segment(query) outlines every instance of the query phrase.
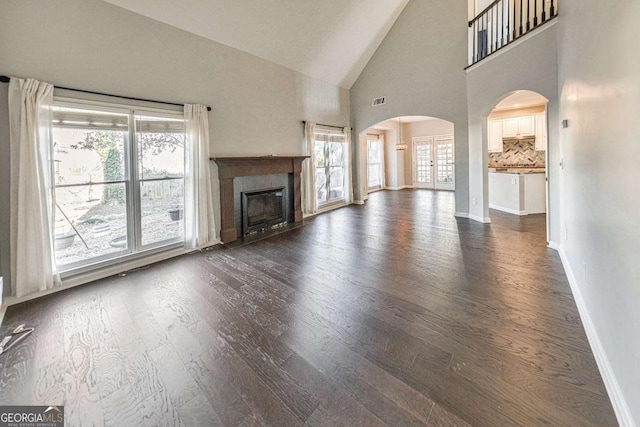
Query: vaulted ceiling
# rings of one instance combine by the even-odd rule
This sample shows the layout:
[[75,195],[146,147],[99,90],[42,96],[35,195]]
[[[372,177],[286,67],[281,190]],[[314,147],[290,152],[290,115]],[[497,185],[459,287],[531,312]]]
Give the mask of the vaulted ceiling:
[[105,0],[105,1],[167,24],[246,52],[324,81],[349,89],[353,84],[406,5],[408,0],[183,0]]

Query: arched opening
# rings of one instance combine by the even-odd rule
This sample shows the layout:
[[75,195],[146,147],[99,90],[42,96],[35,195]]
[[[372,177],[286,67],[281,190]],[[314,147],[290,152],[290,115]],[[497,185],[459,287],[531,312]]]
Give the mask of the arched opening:
[[[490,212],[497,211],[518,216],[541,214],[548,215],[548,186],[547,173],[548,157],[547,142],[548,138],[547,109],[548,99],[536,92],[525,90],[518,90],[503,97],[495,106],[487,118],[487,162],[485,166],[488,170],[488,200]],[[547,220],[547,238],[549,220]]]
[[455,191],[455,158],[454,123],[430,116],[400,116],[381,121],[360,132],[359,137],[360,162],[359,167],[361,193],[365,201],[369,194],[381,190],[424,189],[432,190]]

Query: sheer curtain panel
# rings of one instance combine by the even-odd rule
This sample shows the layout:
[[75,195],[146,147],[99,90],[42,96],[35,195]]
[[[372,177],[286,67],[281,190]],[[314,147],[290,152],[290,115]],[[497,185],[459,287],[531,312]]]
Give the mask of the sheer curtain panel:
[[301,188],[302,206],[302,211],[305,216],[312,215],[317,212],[316,183],[315,174],[315,163],[314,148],[316,124],[312,122],[305,122],[303,154],[310,157],[306,159],[302,162],[302,184]]
[[10,219],[11,274],[12,296],[21,297],[30,293],[49,289],[60,282],[54,258],[53,222],[52,171],[51,111],[53,102],[53,85],[32,79],[11,78],[8,97],[10,126],[11,176]]
[[184,104],[184,115],[186,130],[185,176],[186,180],[185,197],[185,243],[188,248],[201,248],[217,242],[210,169],[209,149],[210,145],[207,107],[203,105]]

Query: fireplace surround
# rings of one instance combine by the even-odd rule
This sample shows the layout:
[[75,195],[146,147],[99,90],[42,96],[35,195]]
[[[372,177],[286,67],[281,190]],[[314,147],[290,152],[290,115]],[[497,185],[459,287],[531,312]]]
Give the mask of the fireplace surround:
[[[219,157],[211,158],[217,165],[220,184],[221,220],[220,236],[223,243],[229,243],[237,240],[241,232],[236,221],[236,213],[240,207],[235,203],[241,203],[234,184],[235,178],[262,175],[269,176],[283,174],[287,174],[287,181],[286,190],[288,194],[286,204],[290,206],[291,212],[286,222],[302,222],[301,199],[301,167],[302,161],[309,156],[266,156],[264,157]],[[251,190],[243,189],[243,192]],[[256,190],[266,190],[258,188]]]

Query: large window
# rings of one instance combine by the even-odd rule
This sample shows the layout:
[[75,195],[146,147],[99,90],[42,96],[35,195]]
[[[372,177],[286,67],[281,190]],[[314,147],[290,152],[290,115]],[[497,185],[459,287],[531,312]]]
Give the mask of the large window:
[[56,102],[54,109],[53,136],[55,224],[54,233],[56,261],[61,272],[184,241],[184,122],[182,113],[164,113],[115,107]]
[[345,172],[347,151],[345,135],[343,131],[325,129],[318,127],[316,129],[314,150],[316,181],[316,193],[317,203],[319,207],[331,203],[341,202],[345,200]]
[[345,197],[345,173],[347,154],[346,139],[343,130],[332,130],[316,127],[314,152],[316,177],[316,197],[319,208],[326,204],[344,201]]
[[382,146],[382,142],[378,135],[367,135],[367,183],[368,189],[374,189],[381,188],[383,183],[382,174],[384,173],[382,161],[383,157]]

